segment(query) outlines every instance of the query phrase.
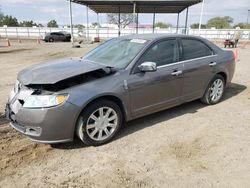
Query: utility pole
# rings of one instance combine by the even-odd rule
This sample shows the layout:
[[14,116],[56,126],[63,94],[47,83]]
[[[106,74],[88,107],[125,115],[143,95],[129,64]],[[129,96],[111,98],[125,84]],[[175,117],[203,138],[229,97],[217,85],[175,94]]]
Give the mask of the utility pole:
[[179,28],[179,14],[181,13],[178,13],[177,18],[177,23],[176,34],[178,34]]
[[249,23],[249,21],[250,9],[248,10],[247,23],[248,25]]
[[118,35],[120,38],[121,34],[121,14],[120,5],[119,7],[118,20],[118,28],[119,32],[118,30]]
[[188,34],[187,25],[188,21],[189,7],[187,7],[186,10],[186,14],[185,27],[185,34],[187,35]]
[[90,7],[86,6],[86,15],[87,25],[86,30],[87,28],[87,39],[89,42],[89,8]]
[[[133,6],[133,20],[134,30],[135,30],[136,26],[136,4],[134,1]],[[134,31],[134,32],[135,32],[135,31]]]
[[69,10],[70,24],[71,39],[72,46],[74,46],[74,38],[73,33],[74,35],[73,31],[73,27],[72,14],[72,7],[71,2],[72,4],[71,0],[69,0]]
[[203,15],[204,7],[205,0],[203,0],[202,4],[200,17],[199,26],[199,36],[200,34],[201,27]]

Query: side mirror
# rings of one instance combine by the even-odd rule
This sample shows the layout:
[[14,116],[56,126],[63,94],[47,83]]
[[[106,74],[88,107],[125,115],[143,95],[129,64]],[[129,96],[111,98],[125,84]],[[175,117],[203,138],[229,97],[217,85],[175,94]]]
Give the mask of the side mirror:
[[152,62],[145,62],[140,65],[138,67],[141,72],[153,72],[157,70],[157,68],[156,63]]

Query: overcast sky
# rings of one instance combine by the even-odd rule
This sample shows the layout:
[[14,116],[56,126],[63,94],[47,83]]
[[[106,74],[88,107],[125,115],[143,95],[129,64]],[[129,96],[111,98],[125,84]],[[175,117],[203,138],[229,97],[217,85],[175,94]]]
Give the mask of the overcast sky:
[[[65,0],[0,0],[1,9],[4,14],[12,15],[16,17],[20,20],[33,20],[39,23],[46,24],[49,20],[54,19],[61,25],[69,25],[68,8],[68,2]],[[203,23],[207,23],[205,22],[212,17],[219,16],[229,16],[233,17],[235,23],[247,21],[247,12],[250,7],[250,0],[242,0],[238,1],[232,0],[205,0],[204,11]],[[86,23],[86,7],[79,5],[73,3],[73,20],[74,24]],[[200,12],[201,8],[201,3],[190,8],[189,24],[200,22],[199,21]],[[170,14],[156,14],[156,22],[160,21],[175,24],[176,22],[176,15]],[[152,23],[152,14],[141,14],[139,17],[139,23]],[[90,10],[90,23],[96,22],[96,14]],[[185,15],[185,10],[180,15],[180,21],[181,25],[184,25]],[[100,20],[101,24],[106,22],[106,16],[101,13]]]

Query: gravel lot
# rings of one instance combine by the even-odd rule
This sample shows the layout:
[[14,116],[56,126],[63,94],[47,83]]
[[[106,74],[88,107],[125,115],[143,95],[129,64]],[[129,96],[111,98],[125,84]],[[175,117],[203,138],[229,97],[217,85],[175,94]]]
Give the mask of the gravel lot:
[[[245,49],[238,48],[240,60],[237,64],[237,69],[232,83],[227,90],[223,100],[220,104],[213,106],[206,106],[197,101],[192,102],[127,123],[125,127],[112,143],[98,147],[85,147],[77,138],[73,143],[61,144],[54,147],[43,144],[37,144],[20,135],[9,126],[2,117],[0,118],[0,187],[121,187],[244,187],[250,187],[250,60],[250,45]],[[22,45],[14,42],[11,48],[0,47],[0,117],[2,116],[8,95],[16,79],[16,75],[20,70],[29,65],[52,59],[71,56],[81,56],[96,45],[86,44],[79,49],[73,49],[69,43],[37,44],[33,41],[23,41]],[[0,40],[0,46],[4,44]]]

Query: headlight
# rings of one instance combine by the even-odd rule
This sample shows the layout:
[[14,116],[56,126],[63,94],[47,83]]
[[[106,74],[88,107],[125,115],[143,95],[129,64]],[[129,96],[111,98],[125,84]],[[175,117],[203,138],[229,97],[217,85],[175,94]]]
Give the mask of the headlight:
[[63,103],[67,100],[68,96],[69,95],[30,95],[32,96],[28,97],[23,106],[25,108],[42,108],[51,107],[59,105]]
[[19,89],[21,86],[19,85],[21,85],[19,81],[17,80],[14,86],[14,90],[13,88],[15,94],[16,93],[17,93]]

